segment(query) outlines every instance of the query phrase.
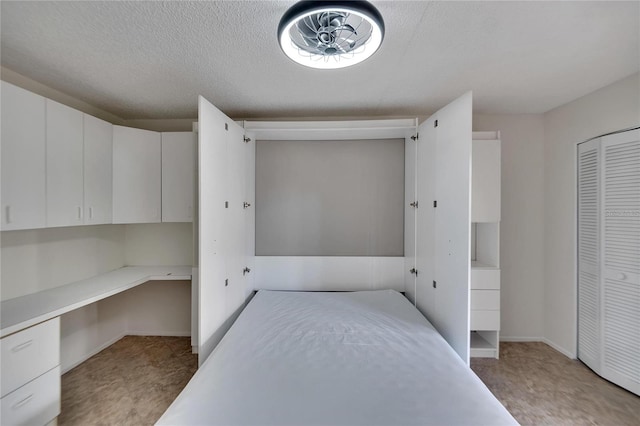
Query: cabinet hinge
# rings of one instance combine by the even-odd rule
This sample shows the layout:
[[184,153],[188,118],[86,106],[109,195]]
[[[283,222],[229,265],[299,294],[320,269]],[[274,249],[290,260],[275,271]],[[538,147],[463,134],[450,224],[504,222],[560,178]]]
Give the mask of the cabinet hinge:
[[243,208],[246,209],[251,206],[251,204],[247,202],[243,202]]
[[434,127],[438,127],[438,120],[435,120],[434,123]]
[[246,136],[244,136],[243,139],[245,143],[247,143],[251,142],[251,138],[249,138]]
[[243,275],[247,275],[246,274],[251,272],[251,269],[247,267],[246,266],[243,270]]
[[415,201],[409,204],[409,205],[415,208],[418,208],[419,203],[417,202],[419,201]]
[[413,141],[417,141],[419,138],[419,133],[415,133],[417,134],[410,137]]
[[433,207],[436,208],[437,208],[437,200],[434,200],[433,203]]
[[412,268],[410,271],[411,274],[415,274],[417,278],[418,274],[418,270],[416,268]]

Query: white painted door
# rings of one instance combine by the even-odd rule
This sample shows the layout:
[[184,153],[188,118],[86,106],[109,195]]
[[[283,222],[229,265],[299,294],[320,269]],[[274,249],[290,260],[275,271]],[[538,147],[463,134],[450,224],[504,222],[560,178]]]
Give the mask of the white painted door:
[[602,314],[602,376],[640,396],[640,129],[603,137],[601,150],[602,166],[601,216],[602,266],[601,310]]
[[226,221],[228,208],[227,190],[228,180],[227,168],[228,164],[227,151],[229,126],[234,122],[200,95],[199,100],[198,133],[198,177],[199,201],[198,219],[199,223],[198,254],[199,275],[198,308],[199,314],[198,335],[198,348],[199,366],[203,363],[221,339],[220,330],[226,319],[226,291],[225,282],[228,283],[227,266],[228,252],[227,229],[228,225]]
[[189,222],[193,221],[194,199],[195,163],[196,160],[195,143],[196,135],[192,132],[163,132],[162,137],[162,222]]
[[84,190],[83,173],[83,113],[79,111],[51,100],[46,99],[46,173],[47,227],[71,226],[83,224],[84,208],[83,194]]
[[1,230],[12,230],[41,228],[45,227],[46,211],[45,182],[46,159],[45,154],[45,98],[2,81],[0,97],[1,101],[1,194],[2,213]]
[[113,135],[113,125],[90,115],[84,114],[84,224],[112,224],[112,163],[113,151],[112,147]]
[[416,224],[417,208],[415,204],[417,200],[416,182],[417,144],[417,135],[413,135],[413,140],[410,136],[405,138],[405,207],[404,230],[404,252],[405,268],[404,272],[405,294],[412,302],[416,303]]
[[160,133],[156,132],[119,126],[114,126],[113,131],[113,223],[153,223],[161,221],[161,138]]

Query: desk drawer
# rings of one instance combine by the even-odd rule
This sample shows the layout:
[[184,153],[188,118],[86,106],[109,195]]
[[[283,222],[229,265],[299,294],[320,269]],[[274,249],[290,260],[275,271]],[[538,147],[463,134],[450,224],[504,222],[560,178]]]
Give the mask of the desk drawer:
[[500,330],[500,310],[470,310],[470,330]]
[[500,290],[500,269],[472,269],[471,270],[470,289],[491,289]]
[[471,290],[471,310],[500,310],[500,290]]
[[60,325],[59,316],[50,320],[0,339],[0,376],[1,396],[4,396],[60,364]]
[[35,426],[47,424],[60,414],[61,397],[60,399],[61,379],[60,367],[59,366],[52,369],[39,377],[7,395],[0,400],[1,408],[1,415],[0,422],[3,426],[24,425],[31,425]]

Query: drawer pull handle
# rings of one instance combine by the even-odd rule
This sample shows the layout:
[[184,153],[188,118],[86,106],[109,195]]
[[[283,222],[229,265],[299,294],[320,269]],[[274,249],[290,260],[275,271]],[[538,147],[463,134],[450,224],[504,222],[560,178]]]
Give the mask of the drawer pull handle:
[[31,394],[29,395],[20,401],[16,403],[12,406],[13,409],[17,409],[30,402],[33,398],[34,394]]
[[33,340],[29,340],[16,346],[11,349],[13,353],[18,352],[30,346],[33,342]]

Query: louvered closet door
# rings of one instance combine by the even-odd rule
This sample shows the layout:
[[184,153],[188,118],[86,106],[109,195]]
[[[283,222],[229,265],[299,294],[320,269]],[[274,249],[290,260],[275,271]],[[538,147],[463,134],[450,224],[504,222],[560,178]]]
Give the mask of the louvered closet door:
[[600,290],[599,277],[600,249],[599,203],[600,191],[600,138],[579,145],[578,150],[578,278],[579,285],[578,292],[578,357],[586,364],[594,370],[599,370],[601,345],[600,336]]
[[602,219],[604,228],[602,233],[603,245],[602,301],[603,329],[602,376],[640,395],[640,131],[636,130],[604,137],[602,145],[603,169]]

